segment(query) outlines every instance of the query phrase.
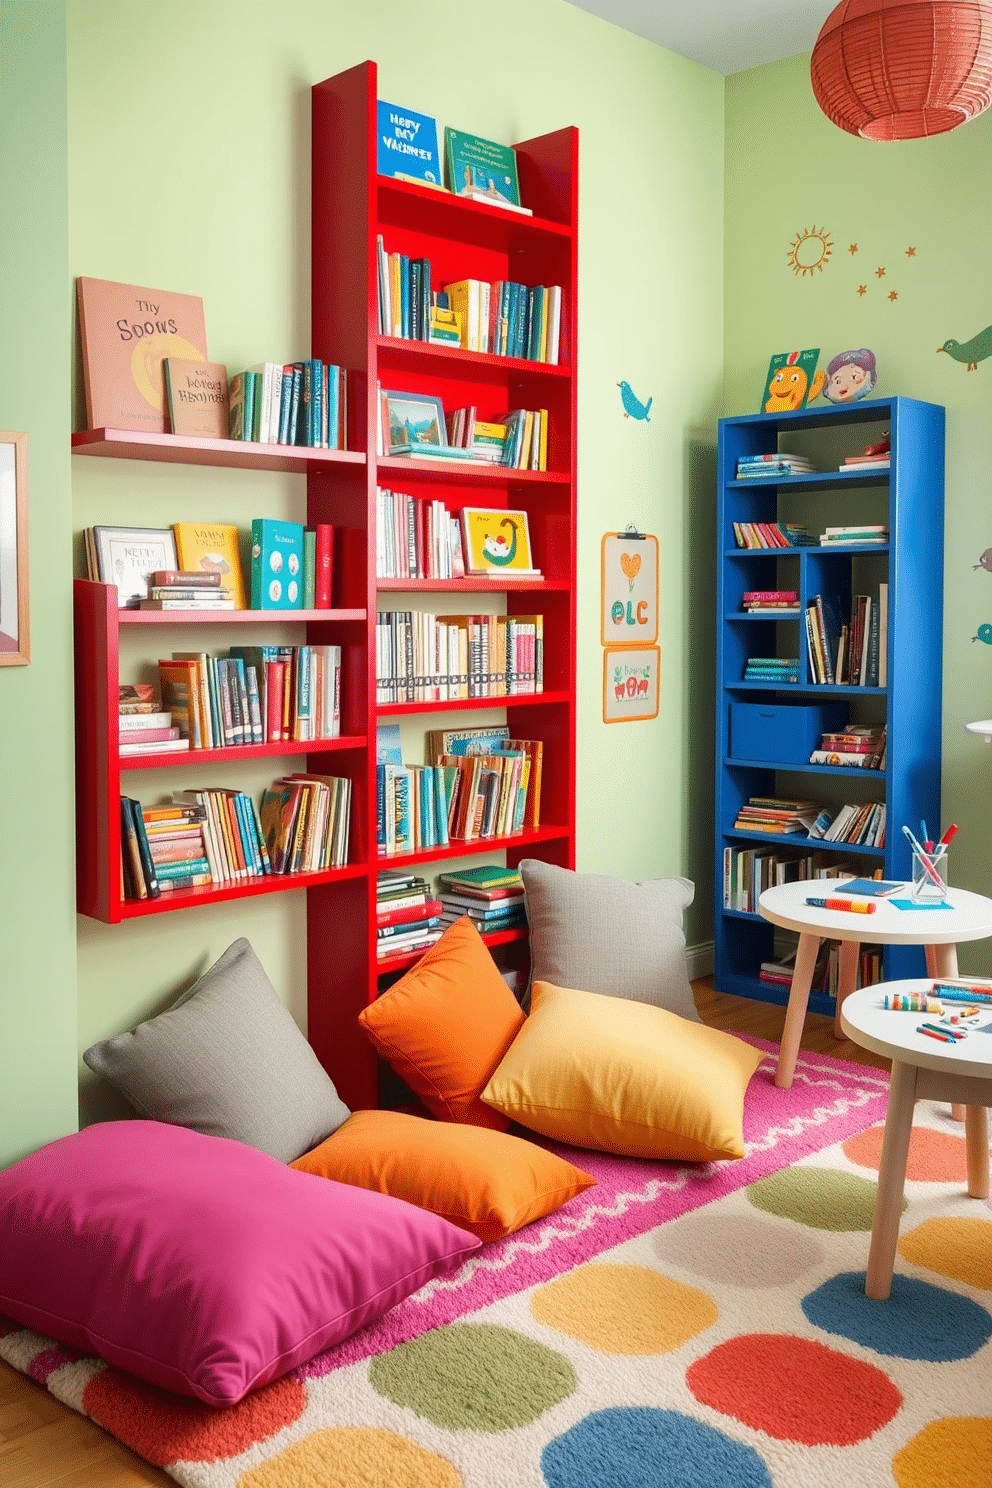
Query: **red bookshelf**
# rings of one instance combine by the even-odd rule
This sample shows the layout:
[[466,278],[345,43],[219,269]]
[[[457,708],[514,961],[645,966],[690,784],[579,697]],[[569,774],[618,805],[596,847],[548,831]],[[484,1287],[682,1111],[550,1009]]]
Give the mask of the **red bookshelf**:
[[[82,456],[294,472],[306,477],[306,524],[335,524],[337,608],[331,611],[146,612],[118,610],[116,589],[81,579],[74,586],[76,644],[78,909],[108,924],[286,889],[306,889],[308,932],[308,1037],[348,1105],[361,1109],[378,1102],[377,1063],[356,1016],[379,992],[380,980],[417,959],[411,955],[376,963],[375,878],[380,868],[420,865],[504,850],[510,867],[529,855],[572,868],[575,857],[575,796],[577,132],[570,128],[516,145],[522,198],[535,215],[528,217],[375,174],[376,66],[369,61],[312,88],[312,355],[349,368],[349,450],[341,452],[97,429],[72,435],[73,452]],[[147,769],[167,771],[170,789],[207,760],[238,764],[265,757],[289,757],[287,766],[350,776],[353,789],[349,860],[345,868],[198,888],[139,903],[121,898],[119,796],[135,795]],[[170,635],[148,632],[148,658],[182,646],[182,626],[225,626],[222,644],[230,644],[230,628],[298,624],[301,640],[342,646],[342,737],[315,743],[254,745],[176,755],[118,757],[117,684],[122,628],[166,625]],[[469,709],[510,723],[515,737],[543,739],[541,827],[511,837],[379,859],[375,848],[377,720],[423,714],[424,732]],[[464,609],[544,614],[545,691],[539,694],[458,702],[376,705],[375,630],[377,608],[406,608],[420,591]],[[431,258],[433,287],[464,277],[563,286],[559,366],[395,339],[378,333],[376,243],[380,233],[387,249]],[[440,496],[453,513],[469,505],[527,510],[533,552],[544,581],[376,580],[376,485]],[[462,468],[376,457],[376,383],[439,395],[448,409],[475,403],[483,419],[517,406],[549,410],[548,471],[538,472],[485,467]],[[503,930],[485,939],[518,955],[527,932]],[[254,515],[246,487],[245,524]]]

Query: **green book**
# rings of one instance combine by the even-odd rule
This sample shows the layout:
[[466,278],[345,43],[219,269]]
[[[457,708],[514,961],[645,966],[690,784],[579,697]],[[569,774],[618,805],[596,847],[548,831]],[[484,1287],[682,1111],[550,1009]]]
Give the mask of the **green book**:
[[467,885],[479,888],[515,887],[523,885],[518,871],[496,865],[485,865],[478,867],[439,874],[440,881],[453,887],[459,885]]
[[309,610],[315,608],[316,539],[316,529],[305,529],[303,535],[303,572],[302,609]]
[[450,128],[445,128],[445,154],[449,188],[455,193],[478,198],[482,196],[520,206],[520,197],[516,157],[513,148]]

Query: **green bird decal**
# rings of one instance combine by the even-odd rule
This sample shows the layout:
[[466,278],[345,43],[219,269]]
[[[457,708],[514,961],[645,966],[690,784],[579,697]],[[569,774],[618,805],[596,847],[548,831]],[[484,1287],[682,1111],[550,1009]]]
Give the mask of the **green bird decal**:
[[953,339],[949,339],[936,351],[947,353],[955,360],[966,365],[968,371],[976,370],[979,362],[992,355],[992,324],[964,343],[960,343]]
[[986,644],[992,645],[992,624],[984,623],[978,627],[977,634],[972,637],[972,641],[979,640]]
[[484,544],[484,557],[486,562],[499,566],[506,566],[512,563],[515,557],[517,549],[517,524],[512,518],[506,517],[498,524],[502,527],[510,527],[512,535],[509,545],[502,535],[493,536],[486,534]]

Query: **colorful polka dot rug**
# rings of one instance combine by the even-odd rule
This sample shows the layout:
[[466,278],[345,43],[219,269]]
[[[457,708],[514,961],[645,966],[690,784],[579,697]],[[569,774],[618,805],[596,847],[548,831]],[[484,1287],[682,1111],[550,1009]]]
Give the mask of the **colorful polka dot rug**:
[[10,1323],[0,1323],[0,1355],[189,1488],[768,1488],[882,1488],[992,1488],[992,1211],[967,1195],[965,1137],[946,1105],[917,1105],[892,1294],[886,1302],[868,1300],[863,1289],[888,1084],[887,1073],[803,1053],[790,1091],[774,1088],[774,1050],[769,1052],[749,1086],[745,1110],[746,1157],[737,1162],[685,1165],[581,1153],[581,1163],[599,1182],[555,1214],[477,1252],[458,1272],[432,1282],[360,1333],[226,1410],[172,1396]]

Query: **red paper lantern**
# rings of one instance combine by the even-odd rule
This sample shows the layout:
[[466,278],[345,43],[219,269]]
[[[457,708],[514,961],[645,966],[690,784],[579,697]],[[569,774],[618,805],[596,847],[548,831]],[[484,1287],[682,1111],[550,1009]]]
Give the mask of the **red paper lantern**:
[[841,129],[874,141],[918,138],[949,131],[980,114],[992,101],[992,5],[983,0],[841,0],[822,26],[810,58],[813,93],[823,113]]

